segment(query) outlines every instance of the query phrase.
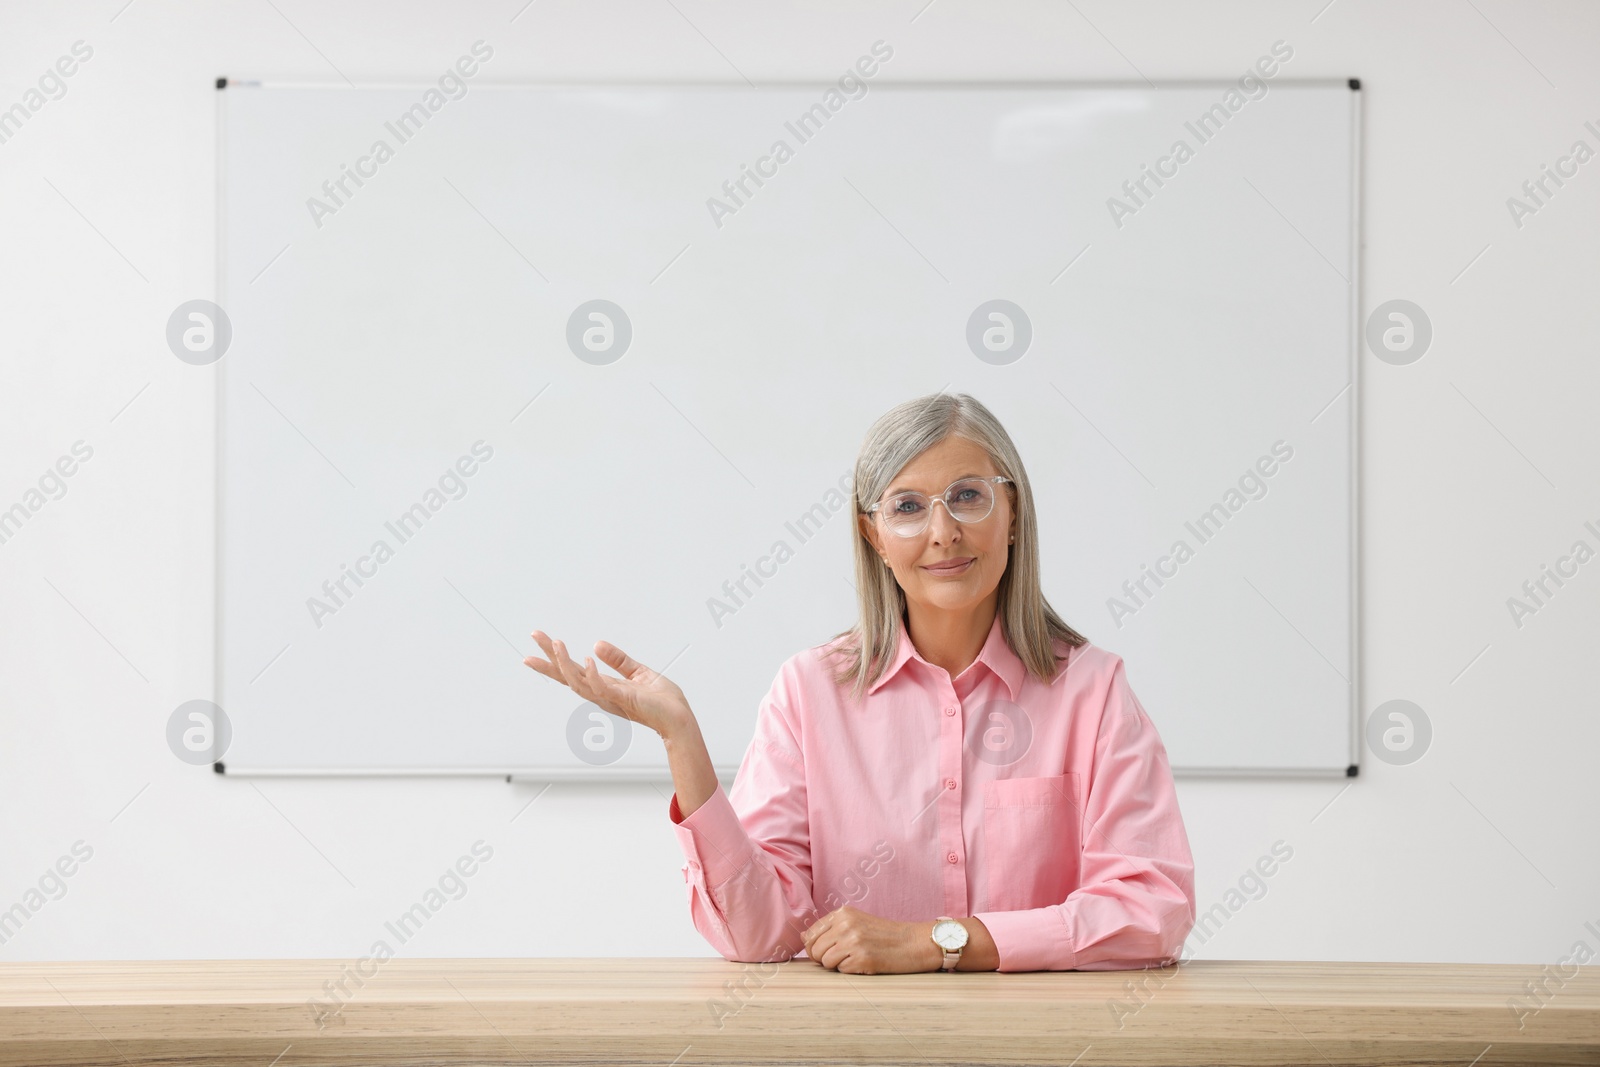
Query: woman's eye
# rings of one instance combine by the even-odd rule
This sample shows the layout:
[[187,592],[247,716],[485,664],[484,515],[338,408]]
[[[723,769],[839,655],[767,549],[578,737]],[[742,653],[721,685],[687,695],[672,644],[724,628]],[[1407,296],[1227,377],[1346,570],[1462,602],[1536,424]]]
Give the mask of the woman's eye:
[[903,498],[895,503],[894,512],[901,514],[909,514],[921,506],[915,499],[907,498]]

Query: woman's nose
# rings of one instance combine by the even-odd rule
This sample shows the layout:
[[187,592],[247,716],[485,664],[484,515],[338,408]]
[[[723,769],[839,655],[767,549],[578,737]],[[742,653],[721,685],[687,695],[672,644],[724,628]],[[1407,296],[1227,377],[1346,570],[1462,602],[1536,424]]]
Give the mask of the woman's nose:
[[[960,528],[961,524],[951,513],[947,502],[940,498],[934,501],[930,508],[929,526],[935,538],[942,541],[947,540],[952,533]],[[943,505],[942,515],[937,505]]]

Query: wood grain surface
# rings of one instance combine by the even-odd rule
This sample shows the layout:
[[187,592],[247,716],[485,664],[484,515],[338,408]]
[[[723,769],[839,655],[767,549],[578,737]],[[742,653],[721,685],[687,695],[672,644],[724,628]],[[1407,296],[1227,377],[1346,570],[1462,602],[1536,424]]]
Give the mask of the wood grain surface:
[[[347,960],[0,963],[0,1064],[37,1066],[142,1064],[287,1066],[367,1064],[901,1064],[1453,1064],[1600,1064],[1600,978],[1590,966],[1564,981],[1545,967],[1497,965],[1192,961],[1171,969],[1133,972],[938,973],[888,976],[839,975],[806,960],[764,965],[699,959],[397,959],[367,963],[359,976]],[[1544,983],[1540,999],[1528,996],[1528,982]],[[343,977],[347,994],[327,992]]]

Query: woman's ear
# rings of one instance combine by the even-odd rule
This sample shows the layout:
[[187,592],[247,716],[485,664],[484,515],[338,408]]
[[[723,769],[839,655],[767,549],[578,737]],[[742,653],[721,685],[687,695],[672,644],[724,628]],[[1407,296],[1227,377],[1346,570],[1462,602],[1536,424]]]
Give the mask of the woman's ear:
[[882,555],[882,549],[877,540],[877,532],[870,515],[857,514],[858,527],[877,553]]

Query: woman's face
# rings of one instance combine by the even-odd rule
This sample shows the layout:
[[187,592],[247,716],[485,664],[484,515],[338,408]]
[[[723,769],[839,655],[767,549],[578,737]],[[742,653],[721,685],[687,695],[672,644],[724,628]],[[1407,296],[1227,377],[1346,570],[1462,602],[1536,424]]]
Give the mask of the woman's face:
[[[1010,542],[1015,530],[1011,483],[996,485],[994,508],[986,518],[971,524],[954,519],[945,505],[936,501],[951,483],[967,476],[992,477],[1000,473],[982,446],[963,438],[950,437],[924,451],[907,465],[891,481],[883,497],[908,489],[917,489],[933,501],[928,526],[917,536],[903,537],[888,530],[882,519],[884,509],[857,517],[864,534],[889,565],[908,600],[939,611],[973,610],[995,591],[1008,563]],[[962,571],[945,573],[930,568],[939,563],[971,559]]]

